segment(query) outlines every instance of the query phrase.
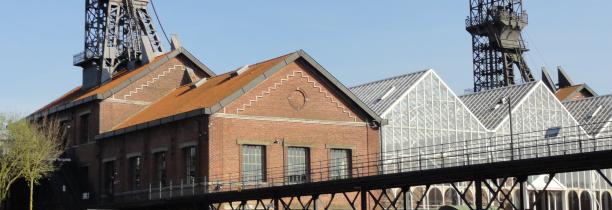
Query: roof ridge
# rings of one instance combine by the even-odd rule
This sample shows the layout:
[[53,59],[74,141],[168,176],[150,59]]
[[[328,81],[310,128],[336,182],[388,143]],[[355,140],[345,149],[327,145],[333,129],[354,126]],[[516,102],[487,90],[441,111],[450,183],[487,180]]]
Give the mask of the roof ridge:
[[233,70],[227,72],[222,74],[224,74],[234,72],[238,70],[247,65],[252,67],[253,66],[261,64],[277,59],[284,57],[290,56],[291,55],[296,54],[300,51],[298,50],[299,51],[294,51],[289,53],[283,54],[283,55],[268,59],[255,63],[248,64],[242,65],[238,67]]
[[475,95],[489,92],[503,90],[518,87],[536,84],[542,81],[540,80],[535,80],[537,81],[533,81],[520,84],[516,84],[514,85],[501,87],[493,89],[486,90],[477,92],[470,93],[459,96],[457,96],[461,98],[463,97]]
[[420,74],[425,73],[429,71],[433,71],[433,69],[427,69],[418,71],[415,72],[407,73],[399,75],[389,77],[364,83],[351,87],[348,89],[352,89],[361,87],[372,84],[383,82],[395,79],[412,75]]

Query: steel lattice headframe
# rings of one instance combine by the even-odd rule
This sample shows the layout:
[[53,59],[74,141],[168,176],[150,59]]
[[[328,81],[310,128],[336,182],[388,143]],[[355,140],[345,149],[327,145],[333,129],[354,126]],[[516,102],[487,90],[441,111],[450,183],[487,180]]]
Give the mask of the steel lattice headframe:
[[466,21],[466,30],[472,35],[473,51],[474,77],[474,92],[508,86],[516,84],[514,69],[516,67],[520,73],[523,82],[529,82],[535,80],[523,57],[523,53],[528,51],[522,37],[521,32],[528,23],[528,18],[527,14],[523,9],[522,0],[470,0],[470,14]]

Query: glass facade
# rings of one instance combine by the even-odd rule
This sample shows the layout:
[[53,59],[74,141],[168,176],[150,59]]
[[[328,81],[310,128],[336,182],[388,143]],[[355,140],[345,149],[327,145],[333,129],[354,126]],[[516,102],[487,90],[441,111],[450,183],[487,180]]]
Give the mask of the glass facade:
[[242,145],[242,178],[243,182],[265,182],[265,146],[257,145]]
[[[535,84],[523,98],[510,98],[514,95],[508,96],[510,100],[522,100],[513,109],[512,120],[501,121],[496,127],[486,128],[476,116],[471,113],[469,108],[433,73],[426,75],[380,115],[390,123],[382,128],[382,148],[385,165],[383,172],[387,173],[454,166],[468,161],[472,164],[493,161],[505,161],[511,158],[522,159],[580,152],[578,143],[567,143],[545,148],[513,150],[512,154],[509,150],[511,143],[514,148],[527,147],[537,143],[571,141],[587,135],[575,119],[547,88],[543,83]],[[609,190],[610,186],[594,171],[587,171],[559,174],[555,177],[569,190]],[[428,198],[432,207],[439,204],[439,193],[435,192],[435,196]],[[551,201],[555,209],[559,209],[561,194],[553,194],[556,200]],[[607,176],[612,176],[612,170],[602,170]],[[513,138],[509,137],[511,121]],[[493,148],[489,145],[497,145],[504,148]],[[595,145],[581,145],[593,149]],[[509,117],[505,114],[501,116],[488,116],[491,117]],[[464,157],[470,154],[481,154],[469,156],[469,160]],[[504,105],[498,108],[509,108]],[[396,162],[402,164],[389,164]]]
[[347,149],[331,149],[330,152],[331,155],[330,160],[330,176],[331,180],[338,179],[350,178],[351,173],[351,151]]
[[[434,159],[442,155],[444,151],[467,147],[469,145],[464,145],[466,140],[479,139],[487,137],[487,131],[478,120],[459,99],[434,73],[426,75],[421,81],[417,83],[406,93],[405,97],[399,99],[396,104],[383,113],[382,117],[389,120],[389,125],[382,127],[383,137],[383,157],[387,163],[401,160],[405,163],[409,159],[419,158],[423,160],[421,164],[417,165],[415,160],[408,164],[397,165],[393,164],[385,168],[385,172],[406,171],[413,170],[419,167],[439,167],[442,163]],[[447,166],[464,160],[456,159],[454,163],[446,161]],[[427,147],[427,149],[418,149],[422,147]]]
[[[544,140],[553,142],[555,141],[572,140],[570,139],[560,139],[569,136],[578,136],[587,134],[578,125],[578,123],[566,109],[543,84],[536,86],[532,93],[528,95],[518,107],[514,107],[512,114],[512,122],[514,138],[518,141],[516,144],[521,147],[528,147],[531,145]],[[522,159],[545,155],[558,155],[568,153],[577,152],[578,145],[559,144],[559,146],[555,146],[549,149],[538,151],[527,150],[525,151],[515,151],[514,156]],[[496,138],[496,141],[505,141],[509,142],[509,137],[504,135],[510,135],[510,121],[506,119],[497,129],[497,135],[502,137]],[[551,129],[555,130],[555,136],[550,136]],[[503,155],[509,157],[509,154]]]
[[301,147],[287,147],[287,182],[292,183],[301,183],[306,182],[309,178],[309,162],[310,164],[309,155],[309,149]]

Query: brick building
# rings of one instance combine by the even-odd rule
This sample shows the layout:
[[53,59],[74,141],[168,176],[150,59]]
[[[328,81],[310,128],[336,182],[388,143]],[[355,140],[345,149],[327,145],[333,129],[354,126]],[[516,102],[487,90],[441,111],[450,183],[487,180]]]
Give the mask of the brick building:
[[[60,120],[67,134],[66,141],[70,148],[67,153],[73,160],[66,186],[73,186],[79,200],[85,200],[94,206],[100,202],[111,202],[118,196],[129,195],[152,187],[205,182],[237,181],[245,183],[298,182],[311,179],[309,171],[317,166],[310,164],[318,162],[335,169],[320,175],[333,178],[347,176],[351,169],[352,156],[379,152],[381,118],[366,106],[328,72],[302,50],[252,65],[247,65],[227,73],[216,75],[187,51],[180,47],[134,70],[120,73],[110,81],[86,90],[78,87],[31,115],[29,119],[39,119],[45,116],[52,116]],[[282,173],[281,181],[269,175]]]

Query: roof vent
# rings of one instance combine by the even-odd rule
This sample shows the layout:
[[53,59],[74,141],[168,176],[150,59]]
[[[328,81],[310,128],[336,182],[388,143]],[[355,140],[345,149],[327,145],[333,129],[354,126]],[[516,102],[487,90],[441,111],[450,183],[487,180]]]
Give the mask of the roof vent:
[[396,87],[394,86],[392,87],[388,90],[379,98],[377,99],[380,101],[384,100],[390,96],[394,91],[395,93]]
[[501,105],[507,105],[509,103],[509,99],[506,97],[504,97],[500,99],[494,106],[493,108],[492,106],[492,110],[496,110],[500,108],[501,107],[503,106]]
[[243,73],[249,69],[250,67],[250,65],[246,65],[242,67],[236,71],[236,74],[239,75]]
[[191,88],[195,88],[199,87],[205,83],[206,83],[208,79],[207,78],[203,78],[201,79],[193,84],[192,83]]
[[597,116],[597,115],[601,110],[603,107],[601,104],[600,106],[598,106],[596,110],[589,115],[589,118],[593,118]]

